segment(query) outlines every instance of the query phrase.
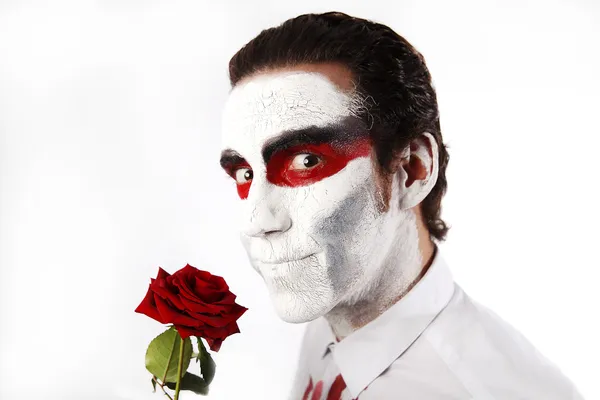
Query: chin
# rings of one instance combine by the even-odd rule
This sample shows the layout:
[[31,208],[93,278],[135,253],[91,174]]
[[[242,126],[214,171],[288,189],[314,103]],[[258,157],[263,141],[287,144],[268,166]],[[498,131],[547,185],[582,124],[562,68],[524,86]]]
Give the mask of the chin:
[[271,300],[278,316],[284,321],[290,323],[303,323],[312,321],[324,315],[332,309],[336,304],[325,301],[326,295],[320,298],[310,297],[302,294],[278,291],[280,292],[270,293]]

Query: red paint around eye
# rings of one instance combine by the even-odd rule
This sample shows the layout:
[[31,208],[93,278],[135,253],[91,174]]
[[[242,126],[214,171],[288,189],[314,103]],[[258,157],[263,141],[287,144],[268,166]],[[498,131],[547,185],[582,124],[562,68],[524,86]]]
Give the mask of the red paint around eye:
[[241,199],[246,199],[248,196],[252,180],[250,180],[243,184],[237,184],[237,188],[238,194]]
[[[319,145],[309,144],[295,146],[278,152],[272,156],[267,166],[267,178],[271,183],[281,186],[296,187],[308,185],[319,181],[335,174],[345,167],[350,161],[356,158],[368,156],[371,150],[369,139],[366,137],[357,140],[357,141],[340,146],[334,146],[330,143],[318,144]],[[312,168],[297,170],[291,169],[292,162],[295,156],[304,153],[314,154],[320,158],[320,162]]]
[[[241,199],[246,199],[248,196],[250,188],[252,182],[252,178],[250,180],[242,184],[236,182],[237,190],[238,194]],[[246,161],[227,168],[227,172],[235,181],[235,174],[238,169],[245,168],[251,169],[250,165]]]

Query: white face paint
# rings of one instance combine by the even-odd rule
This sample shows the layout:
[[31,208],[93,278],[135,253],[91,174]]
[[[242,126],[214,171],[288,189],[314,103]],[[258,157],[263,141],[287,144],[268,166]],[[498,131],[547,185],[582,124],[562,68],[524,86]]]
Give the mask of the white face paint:
[[[234,151],[236,162],[228,171],[238,181],[241,200],[243,223],[241,238],[253,266],[263,278],[280,317],[288,322],[305,322],[326,314],[341,302],[350,303],[369,298],[373,287],[385,286],[393,292],[409,285],[418,273],[421,264],[415,215],[411,210],[402,210],[397,206],[402,195],[398,180],[394,180],[389,210],[380,212],[376,180],[367,132],[361,128],[354,117],[361,104],[356,98],[341,91],[324,75],[307,72],[275,72],[254,77],[234,87],[226,105],[223,117],[223,147],[229,155]],[[274,151],[270,160],[263,149],[282,137],[282,132],[318,127],[347,132],[345,150],[340,150],[338,137],[333,158],[318,152],[329,145],[298,146],[298,140],[306,139],[306,135],[296,139],[294,152]],[[309,156],[315,148],[321,163],[314,167],[315,159]],[[332,167],[341,161],[345,163],[341,169]],[[307,175],[305,169],[322,172]]]

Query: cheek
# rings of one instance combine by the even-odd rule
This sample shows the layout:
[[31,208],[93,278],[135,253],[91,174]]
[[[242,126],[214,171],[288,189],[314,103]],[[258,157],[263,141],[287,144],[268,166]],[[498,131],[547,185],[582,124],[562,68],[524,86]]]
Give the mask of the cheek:
[[360,233],[367,221],[372,221],[377,214],[374,208],[374,184],[370,157],[362,157],[349,162],[347,166],[335,175],[309,186],[297,188],[282,188],[287,194],[286,208],[290,211],[293,223],[297,225],[300,232],[310,232],[315,234],[321,244],[325,243],[346,242],[354,240],[353,236]]

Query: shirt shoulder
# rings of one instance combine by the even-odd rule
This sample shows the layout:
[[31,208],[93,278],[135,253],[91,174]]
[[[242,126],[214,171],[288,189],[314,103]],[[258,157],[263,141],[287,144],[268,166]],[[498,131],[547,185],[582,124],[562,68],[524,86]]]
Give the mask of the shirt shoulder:
[[439,355],[437,350],[426,340],[420,339],[415,342],[376,379],[367,386],[359,395],[359,400],[391,399],[401,395],[408,399],[431,400],[466,400],[475,398],[464,385],[454,372]]
[[435,350],[440,358],[448,368],[448,372],[452,374],[467,392],[477,399],[576,399],[582,399],[574,386],[551,361],[545,357],[518,331],[492,311],[473,300],[456,284],[454,295],[447,306],[424,332],[423,337]]

